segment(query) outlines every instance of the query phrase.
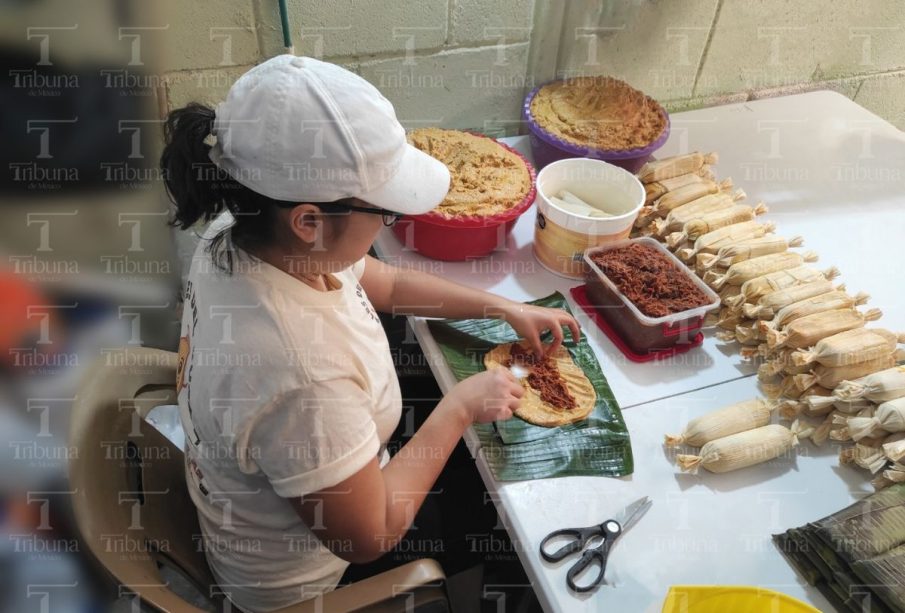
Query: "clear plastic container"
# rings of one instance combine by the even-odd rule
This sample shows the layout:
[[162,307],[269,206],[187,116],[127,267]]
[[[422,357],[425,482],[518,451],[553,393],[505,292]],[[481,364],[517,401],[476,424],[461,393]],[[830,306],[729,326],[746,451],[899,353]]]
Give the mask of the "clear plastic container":
[[[593,305],[633,352],[640,354],[671,348],[677,345],[693,343],[700,332],[706,313],[720,307],[720,297],[660,243],[653,238],[643,237],[620,241],[586,250],[584,254],[584,260],[588,266],[586,277],[587,296]],[[708,303],[691,309],[656,318],[645,315],[622,293],[593,260],[591,256],[629,245],[639,243],[652,247],[669,259],[681,273],[685,274],[709,299]]]

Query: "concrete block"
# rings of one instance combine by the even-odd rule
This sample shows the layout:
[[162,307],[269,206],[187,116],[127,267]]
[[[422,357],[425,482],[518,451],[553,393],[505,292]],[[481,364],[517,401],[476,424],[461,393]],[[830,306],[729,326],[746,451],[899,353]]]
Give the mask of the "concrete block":
[[905,65],[905,16],[900,3],[874,0],[865,2],[795,2],[788,0],[771,0],[763,2],[747,2],[743,0],[725,0],[721,8],[695,94],[700,95],[781,87],[808,81],[820,81],[897,68]]
[[246,66],[187,71],[169,74],[165,76],[166,92],[166,103],[168,111],[180,107],[190,102],[198,102],[214,106],[225,98],[230,87],[242,74],[253,66]]
[[606,75],[617,77],[657,99],[668,100],[692,97],[695,78],[716,8],[717,0],[702,0],[698,2],[593,2],[589,0],[578,0],[566,10],[560,49],[559,76]]
[[[378,0],[288,0],[287,4],[292,38],[296,54],[324,58],[393,53],[407,54],[417,50],[438,48],[445,43],[447,36],[448,6],[446,0],[396,0],[389,2]],[[258,23],[259,44],[263,54],[268,57],[284,52],[278,4],[269,0],[252,0]]]
[[396,0],[389,2],[382,0],[352,0],[352,23],[355,34],[354,41],[354,51],[356,55],[366,55],[382,53],[402,53],[409,54],[420,49],[435,49],[443,46],[447,39],[448,21],[448,5],[446,0]]
[[[163,14],[166,29],[159,33],[161,43],[162,72],[191,69],[215,68],[249,64],[258,60],[260,56],[252,6],[246,2],[237,2],[230,0],[209,0],[205,2],[179,2],[168,0],[167,9]],[[142,36],[142,28],[136,28],[136,33]],[[131,40],[127,39],[121,44],[131,44]]]
[[[357,33],[353,34],[352,15],[353,0],[288,0],[287,5],[290,27],[290,32],[296,54],[320,58],[344,55],[351,55],[354,51],[354,40]],[[263,55],[268,58],[284,52],[281,23],[277,2],[270,0],[252,0],[258,26],[259,46]]]
[[882,74],[865,78],[855,97],[854,101],[893,124],[901,130],[905,130],[905,71]]
[[455,44],[486,43],[504,44],[528,40],[531,34],[534,6],[534,0],[498,0],[494,2],[487,2],[483,0],[451,0],[450,43]]
[[527,42],[510,45],[448,50],[431,55],[397,58],[361,63],[360,74],[378,87],[395,106],[397,115],[407,128],[430,126],[473,129],[497,135],[518,133],[520,108],[526,88],[533,85],[526,81]]

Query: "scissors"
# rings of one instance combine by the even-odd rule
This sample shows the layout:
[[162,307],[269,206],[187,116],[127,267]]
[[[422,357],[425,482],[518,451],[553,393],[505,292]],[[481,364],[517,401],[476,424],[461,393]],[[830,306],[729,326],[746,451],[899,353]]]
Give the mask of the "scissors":
[[[626,506],[611,519],[606,520],[600,524],[584,528],[569,528],[557,530],[547,535],[540,544],[540,552],[543,559],[549,562],[557,562],[578,551],[583,551],[580,557],[567,573],[566,582],[569,588],[578,593],[585,593],[595,589],[603,582],[609,552],[614,542],[640,518],[648,510],[652,503],[649,497],[645,496]],[[599,563],[600,569],[594,580],[588,585],[576,585],[575,578],[595,561]],[[560,537],[569,537],[569,542],[552,552],[547,550],[546,545],[552,540]],[[598,538],[603,538],[597,546],[585,549],[588,544]]]

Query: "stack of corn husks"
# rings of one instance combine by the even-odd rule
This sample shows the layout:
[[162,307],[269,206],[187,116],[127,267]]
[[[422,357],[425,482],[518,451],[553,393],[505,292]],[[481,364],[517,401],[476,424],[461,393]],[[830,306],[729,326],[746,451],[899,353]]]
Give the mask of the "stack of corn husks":
[[793,566],[809,584],[816,586],[839,611],[867,612],[905,611],[905,484],[897,484],[872,495],[826,518],[774,536],[774,541]]
[[744,190],[734,188],[731,178],[717,182],[711,167],[718,160],[717,154],[694,152],[648,163],[637,173],[647,192],[647,201],[635,224],[633,235],[655,237],[664,243],[722,297],[722,308],[708,319],[707,325],[718,327],[717,338],[737,344],[743,358],[759,360],[758,378],[766,395],[777,404],[779,417],[815,426],[811,440],[818,445],[829,439],[845,444],[839,462],[863,467],[876,475],[872,483],[879,488],[905,479],[905,367],[896,366],[904,357],[899,344],[905,342],[905,334],[866,325],[882,317],[880,310],[862,308],[870,298],[866,293],[851,294],[844,285],[833,283],[839,272],[835,267],[820,269],[811,265],[818,259],[815,253],[795,251],[804,244],[802,237],[781,237],[773,224],[758,219],[768,208],[762,203],[748,204]]

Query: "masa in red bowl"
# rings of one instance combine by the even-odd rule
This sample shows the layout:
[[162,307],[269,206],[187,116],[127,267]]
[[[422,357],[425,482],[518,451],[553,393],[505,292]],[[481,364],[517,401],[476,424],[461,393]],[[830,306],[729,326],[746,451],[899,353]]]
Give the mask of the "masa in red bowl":
[[[506,249],[508,235],[518,218],[532,206],[536,195],[535,181],[536,173],[531,163],[515,150],[502,143],[493,141],[499,146],[518,157],[525,165],[529,174],[530,188],[520,202],[497,213],[486,215],[445,215],[436,209],[425,214],[403,217],[392,228],[394,234],[405,247],[433,259],[448,261],[459,261],[486,256],[496,249]],[[482,135],[470,135],[482,138],[489,138]]]

